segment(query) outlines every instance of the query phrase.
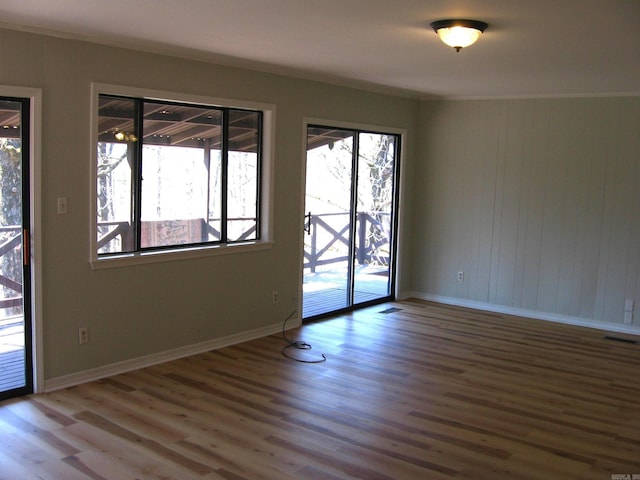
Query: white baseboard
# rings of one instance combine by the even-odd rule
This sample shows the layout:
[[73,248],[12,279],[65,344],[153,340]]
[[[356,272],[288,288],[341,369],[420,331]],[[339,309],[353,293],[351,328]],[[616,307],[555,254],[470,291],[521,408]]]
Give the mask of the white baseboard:
[[[44,391],[49,392],[116,375],[162,363],[186,357],[271,335],[282,331],[282,323],[278,323],[256,329],[231,335],[224,337],[186,346],[108,365],[50,379],[44,380]],[[290,320],[287,325],[288,329],[300,327],[301,323],[301,318]]]
[[563,315],[505,306],[492,304],[457,298],[436,295],[420,292],[412,291],[403,293],[402,299],[415,298],[449,305],[453,305],[496,313],[518,316],[532,319],[548,321],[596,329],[611,332],[640,335],[640,326],[607,323],[584,318]]

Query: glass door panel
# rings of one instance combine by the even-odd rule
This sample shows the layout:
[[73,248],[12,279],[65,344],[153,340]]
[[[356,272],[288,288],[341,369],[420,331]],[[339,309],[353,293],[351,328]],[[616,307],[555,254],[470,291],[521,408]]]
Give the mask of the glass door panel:
[[352,243],[352,213],[353,149],[354,133],[309,126],[307,144],[305,214],[303,297],[303,316],[306,318],[345,308],[350,305],[351,289],[350,278]]
[[29,300],[29,256],[24,246],[28,239],[28,201],[29,197],[28,180],[28,131],[23,131],[22,125],[28,125],[28,100],[0,98],[0,178],[2,187],[0,199],[0,399],[32,392],[30,335]]
[[396,136],[373,133],[360,133],[358,144],[358,168],[355,241],[354,246],[355,251],[353,273],[353,303],[358,304],[391,295],[392,224],[395,184],[395,176]]

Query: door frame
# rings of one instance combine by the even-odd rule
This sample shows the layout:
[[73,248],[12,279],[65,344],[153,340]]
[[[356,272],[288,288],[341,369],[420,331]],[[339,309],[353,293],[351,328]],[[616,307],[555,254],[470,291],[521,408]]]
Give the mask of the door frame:
[[298,255],[299,263],[298,274],[297,317],[294,321],[298,327],[302,322],[303,296],[303,285],[304,277],[303,273],[304,257],[304,215],[306,188],[307,150],[307,132],[310,125],[351,130],[372,131],[378,133],[385,133],[397,135],[400,139],[399,157],[397,160],[399,164],[396,171],[398,192],[395,216],[396,220],[394,269],[389,273],[394,276],[390,280],[393,287],[392,295],[396,298],[400,298],[400,286],[398,280],[401,276],[402,264],[402,238],[405,198],[405,159],[407,130],[393,127],[384,126],[361,123],[347,122],[311,117],[304,117],[302,122],[301,149],[302,167],[300,181],[300,195],[299,234],[299,248]]
[[42,300],[41,282],[42,276],[41,253],[42,249],[41,194],[41,128],[42,106],[42,90],[34,88],[0,85],[0,96],[29,99],[30,112],[29,139],[29,168],[30,248],[31,294],[30,298],[31,318],[31,331],[32,369],[33,389],[34,393],[44,392],[43,343]]

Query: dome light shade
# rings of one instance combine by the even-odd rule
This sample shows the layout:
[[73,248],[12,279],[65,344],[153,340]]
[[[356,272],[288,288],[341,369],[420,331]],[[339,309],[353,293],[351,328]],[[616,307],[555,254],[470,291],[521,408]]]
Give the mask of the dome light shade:
[[486,23],[474,20],[456,19],[447,19],[432,22],[431,26],[445,44],[454,48],[459,52],[461,48],[467,47],[475,43],[483,32],[488,26]]

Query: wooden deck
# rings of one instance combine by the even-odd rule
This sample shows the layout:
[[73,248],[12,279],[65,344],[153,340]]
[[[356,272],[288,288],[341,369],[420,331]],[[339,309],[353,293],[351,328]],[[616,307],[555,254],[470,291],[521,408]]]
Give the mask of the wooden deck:
[[384,304],[308,325],[291,334],[310,343],[314,349],[299,352],[313,359],[325,353],[326,363],[304,364],[286,359],[280,352],[285,342],[279,334],[48,394],[30,396],[0,403],[0,478],[64,480],[88,479],[329,480],[449,480],[453,479],[514,480],[605,480],[640,473],[640,345],[608,340],[602,331],[425,303],[405,301]]
[[[309,318],[347,308],[347,288],[346,283],[347,273],[343,270],[329,270],[310,274],[305,273],[305,278],[303,286],[303,318]],[[358,268],[355,273],[354,305],[388,297],[388,273],[387,269]]]
[[0,353],[0,391],[5,391],[23,387],[25,386],[25,364],[24,349],[23,349]]
[[25,362],[24,339],[24,329],[21,316],[16,318],[0,321],[0,391],[6,391],[25,386]]
[[[334,288],[330,288],[311,292],[305,292],[303,298],[303,318],[308,318],[342,309],[347,306],[347,293],[346,289]],[[354,297],[354,303],[358,304],[384,297],[380,293],[370,292],[355,292]]]

